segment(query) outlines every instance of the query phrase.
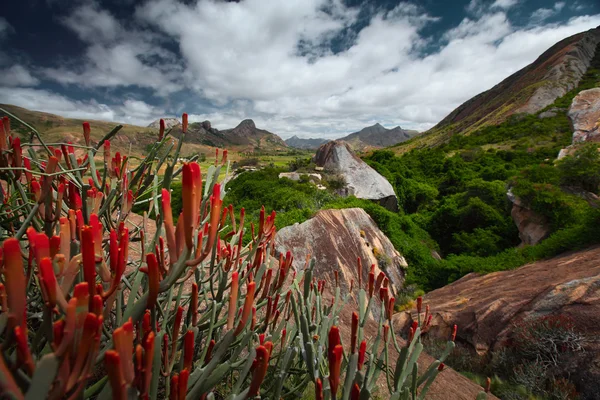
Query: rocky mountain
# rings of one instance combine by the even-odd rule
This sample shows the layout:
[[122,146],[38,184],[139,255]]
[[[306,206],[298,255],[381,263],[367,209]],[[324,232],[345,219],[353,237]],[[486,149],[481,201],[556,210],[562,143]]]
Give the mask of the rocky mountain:
[[354,151],[358,151],[371,150],[369,149],[388,147],[405,141],[420,133],[418,131],[402,129],[400,126],[390,129],[385,128],[380,124],[378,123],[372,126],[366,127],[359,131],[350,134],[340,139],[348,143]]
[[[194,143],[212,147],[217,147],[233,149],[246,152],[265,151],[269,152],[285,150],[287,147],[286,143],[278,136],[268,131],[257,128],[253,120],[247,119],[242,121],[239,125],[232,129],[220,130],[212,127],[210,121],[207,121],[189,124],[188,131],[185,138],[186,142]],[[176,138],[181,134],[181,129],[175,129],[172,133]]]
[[336,174],[344,181],[344,186],[341,195],[353,195],[358,198],[373,200],[392,211],[398,211],[398,201],[392,186],[385,178],[354,154],[348,143],[336,140],[327,143],[319,147],[314,158],[316,165],[324,168],[325,172]]
[[446,142],[455,133],[468,134],[482,127],[498,124],[506,120],[512,115],[521,113],[533,114],[545,108],[577,86],[590,65],[600,42],[600,27],[571,36],[557,43],[542,54],[532,63],[508,77],[492,88],[468,100],[453,111],[435,126],[415,140],[411,147],[430,146]]
[[[182,149],[182,156],[203,152],[214,152],[214,147],[226,148],[237,151],[246,152],[274,152],[287,150],[287,144],[278,136],[268,131],[257,128],[252,120],[243,120],[235,129],[218,130],[212,127],[209,121],[189,124],[188,133],[184,140],[186,144]],[[77,143],[83,140],[81,124],[83,120],[68,118],[52,114],[30,110],[12,105],[6,105],[0,104],[0,107],[31,125],[42,134],[50,142],[57,142],[70,141]],[[128,151],[142,156],[147,146],[155,142],[160,124],[159,119],[144,127],[122,123],[120,133],[116,135],[111,142],[115,150]],[[90,122],[92,140],[98,141],[120,123],[114,122],[87,120]],[[164,118],[166,129],[173,128],[171,134],[177,138],[181,136],[181,126],[178,118]],[[20,123],[13,124],[15,130],[26,136],[30,133]],[[0,110],[0,116],[5,115]]]
[[309,150],[317,149],[321,145],[327,142],[327,139],[313,138],[300,138],[296,135],[289,138],[284,141],[290,147],[300,149],[311,149]]
[[[165,129],[169,129],[176,126],[180,125],[182,123],[176,118],[163,118],[165,125]],[[148,125],[149,128],[158,129],[160,129],[160,119],[157,119]]]

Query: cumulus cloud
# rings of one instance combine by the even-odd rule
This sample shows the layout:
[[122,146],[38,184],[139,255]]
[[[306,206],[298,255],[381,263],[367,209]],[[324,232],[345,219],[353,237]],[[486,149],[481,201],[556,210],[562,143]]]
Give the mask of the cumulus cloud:
[[0,17],[0,39],[2,39],[10,34],[14,32],[14,29],[6,19],[2,17]]
[[89,101],[81,101],[70,99],[68,97],[45,90],[32,88],[9,88],[0,86],[0,94],[2,102],[30,109],[58,115],[69,118],[74,118],[94,120],[115,121],[137,125],[146,125],[150,121],[161,117],[166,112],[162,109],[157,108],[138,100],[125,100],[122,104],[110,105],[99,103],[93,100]]
[[565,2],[556,2],[552,8],[541,8],[534,11],[531,16],[530,19],[532,23],[540,23],[556,15],[561,12],[565,5]]
[[4,69],[0,69],[0,85],[9,86],[34,86],[38,84],[39,80],[33,76],[31,74],[29,70],[21,65],[14,65]]
[[[424,130],[434,125],[462,102],[487,89],[531,62],[548,48],[563,38],[600,25],[600,15],[576,17],[561,23],[546,24],[544,13],[527,27],[514,26],[506,12],[517,4],[516,0],[471,1],[467,8],[470,14],[435,42],[423,32],[440,20],[413,3],[403,2],[390,11],[371,9],[369,13],[347,6],[340,0],[247,0],[239,2],[151,0],[136,8],[134,19],[126,24],[95,3],[80,5],[61,21],[87,45],[83,58],[52,68],[42,69],[44,77],[64,84],[95,88],[142,87],[164,97],[165,105],[173,102],[168,96],[184,87],[191,95],[178,102],[177,112],[188,111],[193,121],[210,120],[218,129],[231,128],[247,117],[254,119],[258,126],[287,137],[292,135],[338,137],[378,122],[388,127],[400,125],[406,128]],[[58,95],[57,102],[70,115],[95,111],[123,122],[124,115],[145,125],[163,111],[139,100],[128,100],[116,105],[75,102]],[[34,104],[34,90],[20,89],[18,101]],[[40,97],[38,109],[50,106],[50,92],[39,91]],[[559,1],[549,11],[558,14],[566,5]],[[80,20],[90,21],[84,26],[77,25]]]

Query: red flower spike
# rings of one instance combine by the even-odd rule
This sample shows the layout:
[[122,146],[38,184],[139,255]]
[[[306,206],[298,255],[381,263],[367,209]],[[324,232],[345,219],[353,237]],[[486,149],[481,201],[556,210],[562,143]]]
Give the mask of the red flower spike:
[[190,306],[192,322],[192,326],[196,326],[197,325],[198,313],[198,287],[196,283],[193,283],[192,286],[191,304]]
[[440,363],[438,367],[438,371],[440,372],[443,371],[443,370],[445,366],[445,364],[444,363]]
[[4,151],[7,150],[7,140],[6,133],[4,128],[4,124],[0,124],[0,151]]
[[238,272],[232,272],[232,278],[230,294],[229,303],[228,315],[227,326],[227,330],[231,330],[233,327],[233,325],[237,308],[238,291],[239,281],[239,276]]
[[338,327],[334,325],[330,329],[328,335],[328,359],[330,359],[334,356],[333,352],[336,346],[340,345],[341,341],[339,329]]
[[285,346],[287,332],[285,328],[282,330],[281,339],[281,349],[283,352],[283,350]]
[[357,313],[353,312],[352,316],[351,335],[351,348],[350,350],[351,354],[354,354],[356,350],[357,341],[358,333],[359,317]]
[[103,153],[104,163],[108,166],[110,165],[111,153],[111,149],[110,142],[109,140],[105,140],[103,144]]
[[185,369],[180,372],[179,377],[178,399],[180,400],[184,400],[186,399],[189,374],[190,374],[188,369]]
[[176,372],[171,378],[170,383],[170,389],[169,400],[179,400],[179,394],[178,396],[179,388],[179,376]]
[[315,390],[315,400],[322,400],[324,399],[323,392],[323,386],[322,382],[320,378],[318,378],[316,379]]
[[387,343],[388,339],[389,330],[389,326],[387,323],[383,325],[383,332],[384,342]]
[[256,307],[252,307],[252,314],[250,330],[254,331],[253,330],[255,329],[256,321]]
[[412,342],[414,338],[415,331],[412,326],[409,329],[409,333],[408,337],[407,346]]
[[90,132],[91,134],[90,124],[87,122],[83,122],[83,130],[84,138],[86,145],[86,146],[90,146]]
[[367,341],[363,340],[360,345],[359,348],[358,366],[358,370],[362,370],[361,369],[365,361],[366,351],[366,342]]
[[101,296],[99,295],[95,295],[92,299],[92,305],[90,311],[91,312],[95,314],[99,317],[102,316],[103,312],[103,301]]
[[107,370],[109,381],[111,386],[113,399],[124,400],[127,398],[126,392],[126,388],[124,383],[123,372],[121,366],[121,362],[120,357],[118,352],[114,350],[107,350],[104,357],[106,372]]
[[39,267],[40,273],[40,282],[43,289],[43,293],[48,306],[51,310],[56,306],[57,285],[57,281],[56,277],[54,273],[52,262],[50,258],[47,257],[42,259],[42,261]]
[[259,335],[259,345],[263,345],[265,341],[265,335],[266,334],[262,333],[260,334]]
[[419,296],[417,299],[417,311],[420,315],[422,308],[422,296]]
[[187,113],[183,113],[182,116],[182,132],[185,133],[187,132],[188,124],[188,115]]
[[336,287],[339,287],[339,282],[338,271],[334,271],[334,274]]
[[456,338],[457,330],[457,325],[454,325],[453,328],[451,339],[454,342]]
[[10,289],[7,293],[8,306],[9,312],[16,318],[16,324],[26,329],[25,314],[27,300],[26,297],[26,279],[24,274],[23,261],[21,253],[21,248],[18,240],[14,238],[9,238],[4,241],[3,246],[4,270],[5,286]]
[[27,336],[26,331],[19,326],[14,328],[14,333],[17,346],[17,366],[25,366],[27,373],[32,376],[35,368],[33,360],[27,341]]
[[153,359],[154,355],[155,337],[154,332],[150,331],[147,335],[143,342],[144,354],[144,383],[143,390],[142,394],[147,394],[149,393],[152,375]]
[[211,250],[216,239],[219,225],[219,221],[222,204],[221,195],[221,185],[217,183],[213,187],[213,193],[210,199],[211,210],[210,213],[210,228],[206,247],[204,253],[208,255]]
[[135,377],[133,361],[132,357],[133,351],[133,341],[134,337],[133,332],[133,324],[130,317],[130,319],[120,327],[114,330],[113,335],[113,342],[115,348],[119,354],[121,361],[121,366],[126,383],[131,384]]
[[194,355],[194,348],[195,344],[194,339],[194,331],[188,330],[185,335],[184,340],[184,368],[191,372]]
[[247,291],[243,310],[242,314],[241,319],[234,333],[235,337],[244,329],[248,319],[250,316],[252,310],[254,299],[255,290],[256,282],[251,282],[247,284]]
[[350,396],[350,400],[359,400],[360,394],[360,388],[358,384],[356,383],[354,383],[351,390]]
[[329,378],[332,400],[336,398],[338,386],[339,386],[340,380],[341,365],[343,357],[343,349],[341,345],[336,345],[333,350],[329,359],[329,369],[330,373]]
[[172,263],[176,261],[178,256],[176,248],[175,233],[172,213],[171,202],[171,195],[168,189],[163,188],[162,191],[161,201],[162,209],[162,216],[165,228],[165,232],[167,241],[167,246],[169,251],[169,255]]
[[264,346],[268,351],[269,357],[271,356],[273,347],[273,343],[270,341],[266,341],[268,342],[265,342]]
[[[13,160],[12,164],[14,168],[21,168],[22,166],[22,151],[20,139],[19,137],[15,137],[12,144],[13,154]],[[14,171],[15,177],[18,181],[21,175],[21,170],[19,169],[15,169]]]
[[158,296],[160,281],[159,269],[158,264],[155,253],[148,253],[146,256],[147,267],[148,271],[148,299],[146,305],[146,309],[153,309],[156,305]]
[[50,258],[54,258],[56,254],[58,254],[60,250],[61,239],[60,236],[54,236],[50,237]]
[[489,377],[488,376],[486,380],[485,393],[490,393],[491,387],[491,378]]
[[83,265],[84,279],[88,284],[90,299],[94,296],[96,287],[95,283],[96,279],[95,255],[94,232],[90,226],[84,226],[81,232],[82,237],[81,244],[81,250]]
[[371,272],[369,273],[368,286],[368,291],[369,297],[372,297],[373,295],[374,289],[374,285],[375,277],[373,272]]
[[37,233],[33,236],[34,242],[34,247],[36,262],[39,266],[42,259],[51,256],[50,251],[50,247],[49,238],[43,233]]
[[6,135],[10,135],[11,133],[10,120],[8,116],[4,116],[2,120],[4,130],[5,130]]
[[190,163],[183,164],[182,179],[182,189],[181,194],[182,198],[183,220],[184,218],[183,225],[186,247],[191,250],[193,246],[193,230],[196,222],[194,218],[196,213],[195,210],[196,202],[194,196],[194,183],[192,167]]
[[227,161],[228,154],[228,150],[226,149],[223,150],[222,161],[222,165],[225,165]]
[[389,300],[387,307],[387,319],[391,321],[393,314],[395,302],[395,298],[393,297],[392,296]]
[[204,360],[204,364],[207,364],[210,360],[212,356],[212,351],[216,343],[214,339],[209,342],[209,343],[206,355]]
[[163,137],[164,137],[165,129],[165,123],[163,119],[161,118],[159,122],[159,132],[158,141],[162,141]]
[[268,366],[269,362],[269,351],[266,347],[262,346],[258,346],[256,350],[256,356],[254,362],[254,369],[250,386],[248,394],[248,397],[251,398],[259,394],[260,387],[267,373]]

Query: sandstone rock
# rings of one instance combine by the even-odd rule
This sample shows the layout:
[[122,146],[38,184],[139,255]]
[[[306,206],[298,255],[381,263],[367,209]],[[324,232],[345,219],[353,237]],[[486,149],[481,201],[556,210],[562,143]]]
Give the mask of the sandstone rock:
[[529,208],[524,204],[509,190],[508,197],[513,204],[511,215],[519,231],[519,236],[522,242],[521,245],[535,245],[550,235],[551,229],[549,221],[543,216],[538,214]]
[[581,92],[574,98],[568,113],[568,115],[572,122],[574,130],[573,139],[573,143],[578,143],[587,141],[600,142],[600,88],[592,88],[594,89],[585,90]]
[[358,198],[374,200],[378,202],[385,207],[392,211],[398,211],[398,202],[392,186],[387,180],[354,154],[347,143],[340,141],[331,141],[319,147],[315,156],[315,162],[317,166],[322,167],[327,171],[331,171],[341,175],[346,182],[347,194],[356,196]]
[[[583,370],[595,375],[595,379],[600,378],[600,369],[593,365],[600,365],[600,343],[594,339],[600,337],[600,246],[590,249],[527,265],[515,270],[498,272],[482,275],[472,273],[451,284],[428,293],[423,300],[430,305],[433,317],[432,328],[428,334],[438,338],[447,338],[454,324],[458,325],[458,340],[471,346],[480,353],[500,349],[506,345],[512,331],[513,324],[528,318],[550,315],[562,315],[573,319],[576,328],[590,339],[587,343],[586,353],[580,357],[592,357],[591,361],[585,358],[573,360]],[[407,329],[415,316],[407,312],[394,315],[395,326]]]
[[201,125],[202,125],[202,128],[208,131],[212,130],[211,129],[211,125],[210,121],[206,120],[207,121],[203,121]]

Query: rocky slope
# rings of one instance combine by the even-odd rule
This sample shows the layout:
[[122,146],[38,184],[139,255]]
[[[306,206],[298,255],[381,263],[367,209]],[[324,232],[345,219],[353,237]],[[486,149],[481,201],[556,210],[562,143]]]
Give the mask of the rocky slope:
[[340,139],[348,143],[354,151],[362,151],[391,146],[406,141],[419,133],[418,131],[410,130],[405,130],[398,126],[389,130],[378,123],[372,126],[366,127],[359,131],[350,134]]
[[290,147],[299,149],[303,149],[312,150],[317,149],[321,145],[327,142],[329,140],[318,138],[300,138],[297,136],[293,136],[285,140],[285,143]]
[[489,90],[482,93],[467,101],[453,111],[439,123],[412,143],[411,147],[430,146],[443,143],[456,133],[468,134],[486,125],[495,125],[504,121],[513,114],[538,112],[577,86],[580,80],[587,70],[600,42],[600,27],[574,35],[559,42],[546,51],[534,62],[510,76]]
[[358,198],[374,200],[390,210],[397,211],[398,207],[398,201],[391,184],[381,175],[354,154],[347,143],[340,141],[332,141],[323,145],[318,149],[314,159],[317,166],[323,167],[326,172],[338,174],[345,182],[345,191],[341,194],[352,195]]
[[[163,118],[165,125],[165,129],[169,129],[176,126],[180,125],[182,123],[176,118]],[[148,125],[148,128],[159,129],[160,129],[160,119],[157,119]]]
[[[486,275],[470,274],[449,285],[431,292],[425,296],[425,301],[430,304],[433,317],[432,328],[428,334],[445,339],[455,323],[459,326],[458,338],[480,353],[499,349],[508,344],[513,327],[525,319],[549,315],[561,315],[571,318],[576,328],[590,339],[587,344],[587,351],[581,359],[573,360],[580,372],[591,374],[597,382],[600,378],[600,343],[596,340],[600,335],[600,246],[583,251],[564,255],[549,260],[533,263],[514,270],[491,273]],[[415,314],[404,312],[395,316],[395,326],[407,328]]]

